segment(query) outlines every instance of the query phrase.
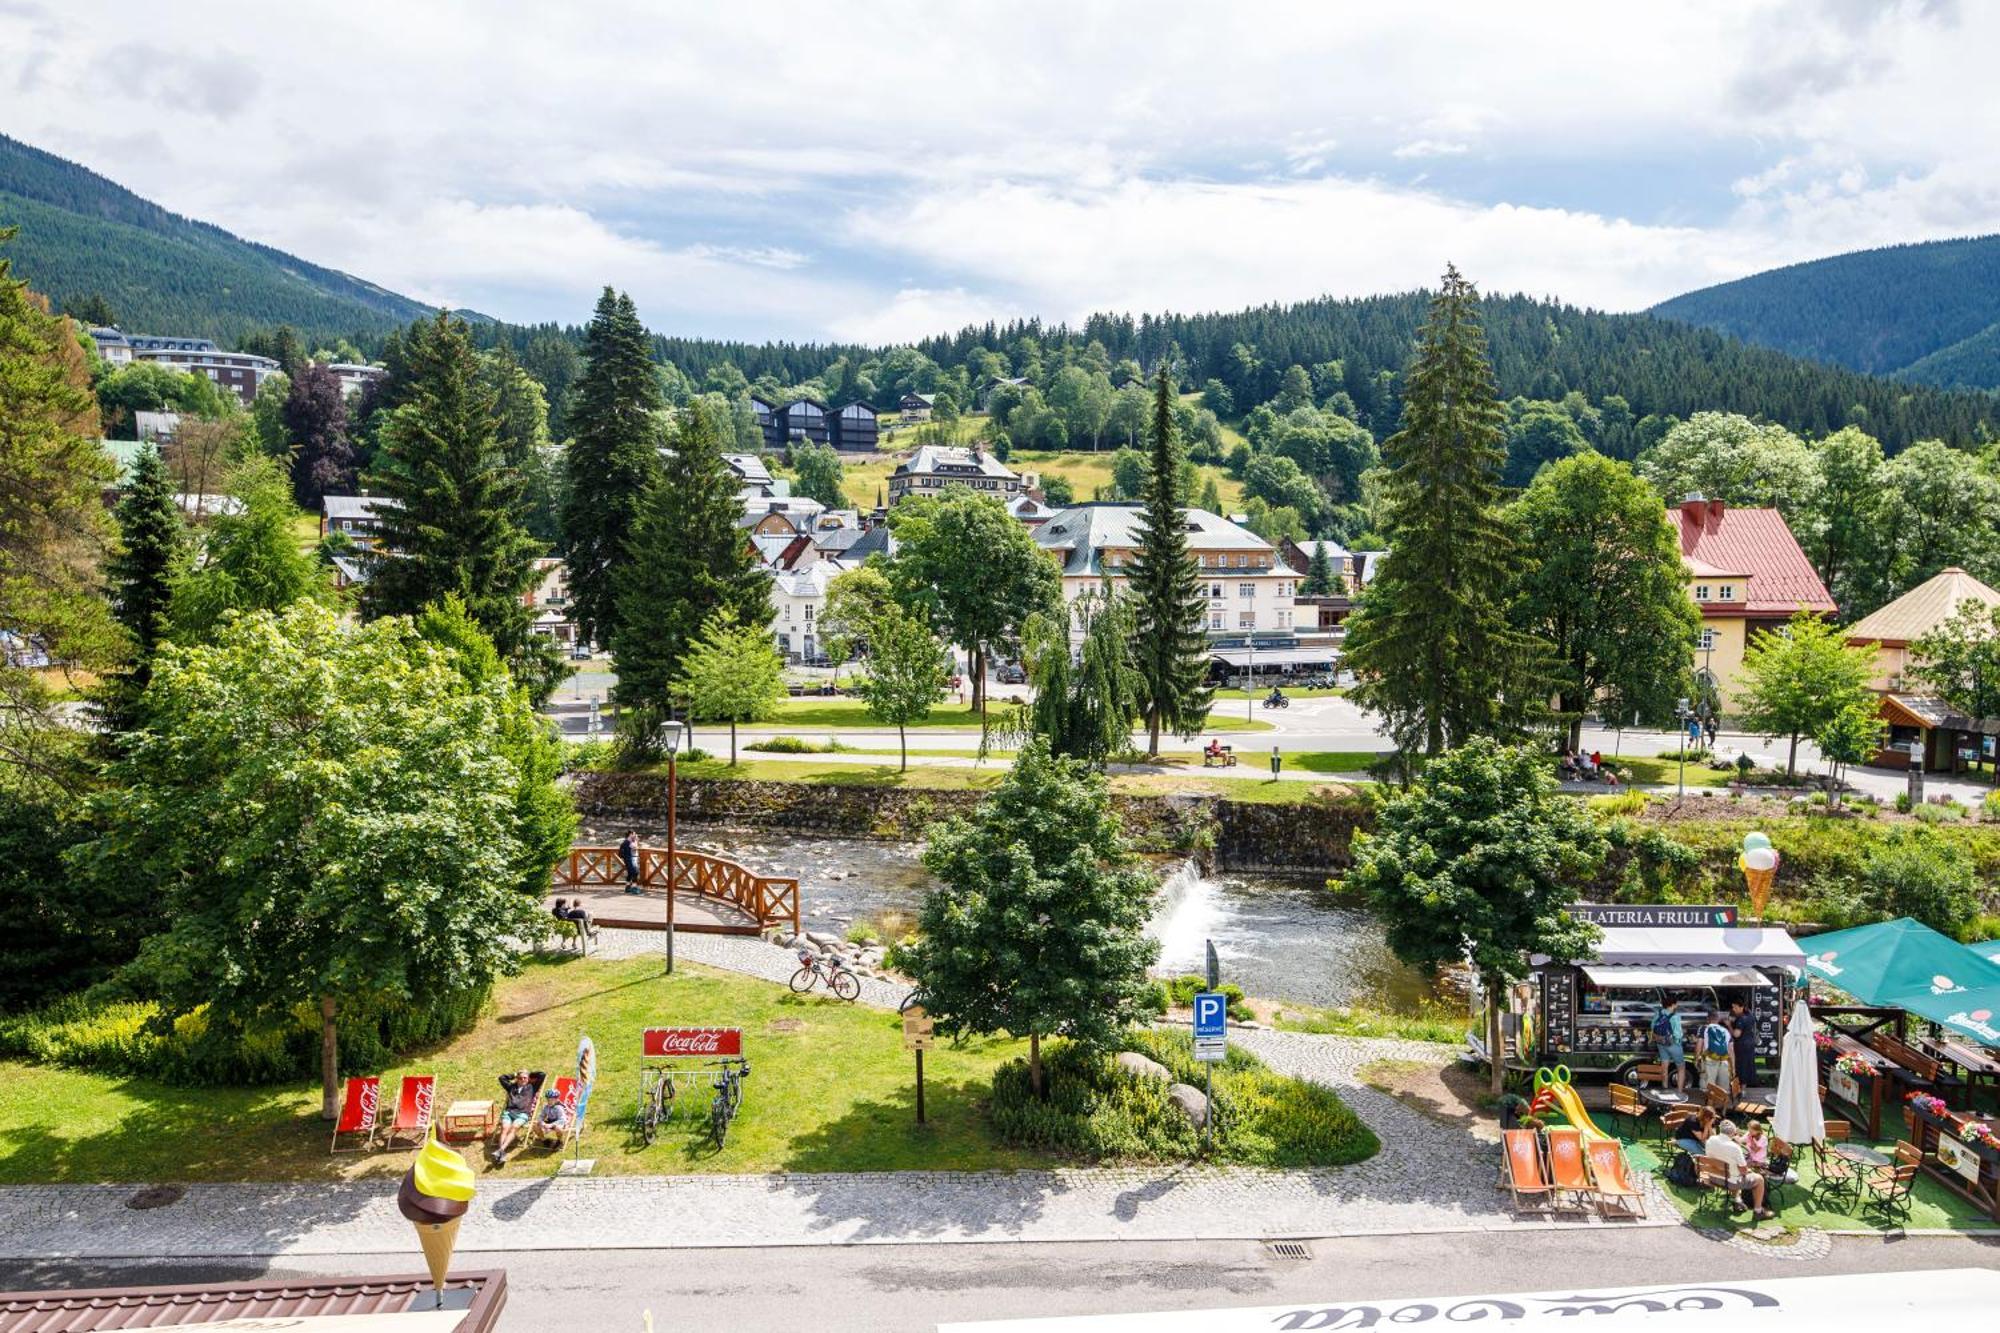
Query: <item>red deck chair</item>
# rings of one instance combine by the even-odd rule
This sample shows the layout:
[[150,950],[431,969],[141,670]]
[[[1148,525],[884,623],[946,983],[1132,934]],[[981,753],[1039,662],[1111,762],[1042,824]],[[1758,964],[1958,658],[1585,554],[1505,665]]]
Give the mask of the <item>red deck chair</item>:
[[549,1128],[538,1113],[534,1127],[536,1141],[559,1152],[569,1144],[577,1132],[577,1110],[581,1086],[574,1077],[557,1077],[544,1095],[543,1111],[550,1104],[560,1104],[566,1112],[561,1130]]
[[1558,1204],[1566,1203],[1580,1210],[1593,1206],[1595,1192],[1584,1160],[1581,1130],[1574,1127],[1551,1127],[1546,1131],[1548,1164]]
[[389,1149],[398,1146],[398,1138],[408,1137],[412,1148],[422,1143],[430,1127],[434,1103],[435,1075],[406,1076],[402,1079],[394,1119],[384,1136],[384,1146]]
[[[342,1104],[332,1137],[330,1152],[358,1152],[372,1147],[376,1132],[380,1080],[378,1076],[354,1077],[345,1080]],[[346,1146],[342,1145],[343,1136],[359,1139]]]

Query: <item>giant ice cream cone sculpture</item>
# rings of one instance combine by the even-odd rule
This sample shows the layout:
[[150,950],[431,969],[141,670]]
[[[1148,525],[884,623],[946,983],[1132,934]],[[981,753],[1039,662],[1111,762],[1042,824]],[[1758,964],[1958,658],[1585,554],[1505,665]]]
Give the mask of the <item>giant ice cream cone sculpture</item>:
[[475,1175],[463,1156],[437,1139],[435,1126],[400,1184],[397,1197],[399,1211],[415,1225],[440,1306],[444,1284],[462,1218],[475,1191]]
[[1772,887],[1780,858],[1767,836],[1754,832],[1745,836],[1743,851],[1738,861],[1747,885],[1752,914],[1761,922]]

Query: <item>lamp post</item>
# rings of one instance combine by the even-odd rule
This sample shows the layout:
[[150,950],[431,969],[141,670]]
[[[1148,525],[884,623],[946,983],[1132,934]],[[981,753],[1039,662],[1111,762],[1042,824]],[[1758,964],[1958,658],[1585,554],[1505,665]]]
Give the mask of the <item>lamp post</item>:
[[663,725],[663,738],[669,766],[669,795],[667,825],[666,961],[666,973],[673,974],[675,961],[675,912],[677,877],[676,821],[677,817],[677,753],[685,730],[682,722],[670,720]]
[[1685,799],[1685,766],[1688,741],[1687,723],[1691,715],[1690,700],[1684,697],[1677,701],[1676,714],[1679,724],[1679,772],[1677,802]]

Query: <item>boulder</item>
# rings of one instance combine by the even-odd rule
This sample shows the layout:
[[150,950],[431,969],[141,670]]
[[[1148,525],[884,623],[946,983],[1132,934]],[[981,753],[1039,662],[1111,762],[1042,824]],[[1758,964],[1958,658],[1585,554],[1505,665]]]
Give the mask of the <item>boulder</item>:
[[1171,1083],[1170,1072],[1161,1064],[1137,1052],[1125,1051],[1117,1054],[1114,1061],[1117,1067],[1127,1075],[1136,1079],[1148,1079]]
[[1188,1118],[1194,1127],[1201,1128],[1207,1124],[1209,1113],[1208,1099],[1202,1091],[1186,1084],[1174,1083],[1168,1089],[1168,1096]]
[[806,939],[823,949],[837,949],[841,942],[838,937],[811,931],[807,931],[805,935]]

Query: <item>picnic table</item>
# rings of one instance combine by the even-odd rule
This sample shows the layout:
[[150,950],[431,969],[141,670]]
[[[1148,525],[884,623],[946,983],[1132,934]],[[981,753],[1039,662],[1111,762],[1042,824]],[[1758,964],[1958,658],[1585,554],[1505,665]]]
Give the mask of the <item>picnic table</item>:
[[1918,1044],[1942,1063],[1950,1065],[1957,1070],[1969,1089],[1982,1080],[1992,1087],[2000,1089],[2000,1058],[1961,1041],[1947,1037],[1927,1037],[1918,1039]]
[[493,1131],[496,1119],[495,1102],[491,1100],[472,1100],[462,1099],[450,1103],[443,1116],[440,1128],[441,1137],[448,1141],[483,1139]]

